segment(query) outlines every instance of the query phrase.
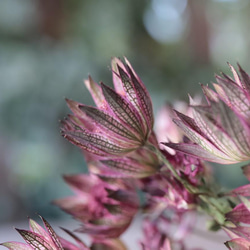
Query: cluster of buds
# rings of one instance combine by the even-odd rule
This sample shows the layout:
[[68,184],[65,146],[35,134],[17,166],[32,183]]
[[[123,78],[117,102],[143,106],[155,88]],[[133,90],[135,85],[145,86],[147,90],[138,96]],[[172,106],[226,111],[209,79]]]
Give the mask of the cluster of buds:
[[[89,106],[67,99],[67,104],[73,113],[63,120],[61,131],[63,136],[83,151],[88,165],[89,173],[63,177],[75,194],[52,202],[82,224],[75,232],[89,234],[92,243],[88,247],[76,234],[64,229],[76,242],[74,244],[58,236],[43,217],[45,229],[30,219],[30,230],[17,230],[27,243],[8,242],[1,244],[10,249],[48,249],[57,250],[104,249],[125,250],[126,246],[119,238],[130,225],[136,214],[140,211],[145,214],[142,231],[144,236],[140,243],[143,250],[170,250],[176,247],[184,248],[184,238],[191,233],[194,225],[193,219],[186,221],[185,218],[191,214],[191,219],[197,211],[202,211],[212,217],[211,230],[223,229],[231,239],[224,244],[230,249],[250,249],[250,228],[240,223],[250,224],[250,203],[247,198],[250,194],[250,185],[246,185],[227,193],[221,193],[214,183],[209,166],[203,162],[208,161],[225,164],[242,162],[250,159],[250,77],[239,67],[240,76],[231,65],[234,80],[226,75],[216,77],[218,84],[214,84],[215,91],[201,85],[208,104],[198,104],[190,97],[190,107],[182,106],[182,112],[192,115],[188,116],[165,106],[155,124],[156,131],[153,130],[154,122],[151,98],[143,83],[126,58],[124,63],[115,57],[112,61],[113,89],[103,83],[98,84],[90,77],[84,82],[97,107]],[[247,165],[244,169],[244,174],[250,179],[250,169]],[[177,228],[173,234],[170,229],[172,224]],[[170,122],[170,116],[180,129]],[[164,121],[166,126],[161,126]]]

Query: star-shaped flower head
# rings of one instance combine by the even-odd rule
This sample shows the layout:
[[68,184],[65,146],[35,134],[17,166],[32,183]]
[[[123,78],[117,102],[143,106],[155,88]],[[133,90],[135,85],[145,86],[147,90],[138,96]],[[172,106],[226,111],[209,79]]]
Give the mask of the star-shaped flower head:
[[92,96],[97,107],[88,106],[69,100],[67,102],[73,114],[63,121],[62,133],[64,137],[74,144],[91,153],[102,156],[113,156],[122,155],[135,150],[144,145],[147,141],[152,131],[153,125],[153,115],[151,99],[144,85],[126,58],[124,65],[119,59],[115,58],[112,61],[112,65],[114,89],[113,89],[102,83],[99,85],[90,78],[84,82]]
[[213,84],[217,92],[215,92],[206,86],[202,86],[203,91],[208,102],[208,105],[197,105],[191,98],[190,103],[193,109],[193,119],[187,116],[176,111],[178,118],[173,120],[185,133],[193,143],[163,143],[166,145],[176,150],[195,156],[195,157],[209,161],[225,164],[236,163],[246,161],[250,159],[250,129],[249,125],[250,117],[250,77],[239,67],[240,74],[241,78],[237,73],[232,66],[230,66],[236,80],[232,80],[229,76],[223,74],[224,78],[217,76],[216,77],[218,84]]

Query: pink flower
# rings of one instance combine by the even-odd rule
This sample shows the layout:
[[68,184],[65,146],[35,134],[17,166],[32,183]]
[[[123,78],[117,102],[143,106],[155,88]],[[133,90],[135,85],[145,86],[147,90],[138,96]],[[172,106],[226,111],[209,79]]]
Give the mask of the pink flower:
[[95,102],[97,107],[91,107],[69,100],[67,102],[74,115],[69,115],[69,117],[62,122],[62,135],[74,144],[91,153],[102,156],[120,156],[126,154],[139,148],[145,144],[149,138],[151,134],[153,126],[153,115],[151,99],[144,85],[129,63],[125,58],[125,64],[115,57],[112,61],[113,79],[115,90],[101,83],[101,87],[89,77],[85,82]]
[[241,81],[235,70],[231,67],[233,73],[235,78],[235,81],[223,74],[224,78],[217,76],[216,78],[219,84],[214,84],[217,93],[205,86],[201,86],[209,105],[198,105],[191,100],[191,104],[193,109],[193,119],[187,116],[176,111],[178,118],[174,120],[174,121],[194,143],[163,143],[171,148],[204,160],[225,164],[241,162],[246,161],[250,159],[250,132],[248,111],[250,107],[249,91],[250,87],[250,77],[239,67],[241,75]]
[[61,250],[65,249],[74,250],[88,250],[89,248],[76,236],[68,230],[64,230],[77,241],[78,245],[73,244],[66,240],[58,236],[50,225],[45,219],[41,217],[45,227],[44,229],[37,223],[31,219],[29,221],[30,226],[30,230],[16,229],[27,243],[10,242],[0,244],[12,250],[27,250],[42,249]]
[[139,206],[137,197],[133,187],[129,181],[116,179],[116,183],[113,184],[103,181],[98,177],[94,175],[83,175],[68,176],[64,179],[70,186],[75,193],[75,195],[54,201],[54,204],[60,207],[61,209],[70,214],[76,219],[82,222],[82,227],[76,231],[90,234],[95,239],[117,238],[117,237],[126,230],[133,218]]

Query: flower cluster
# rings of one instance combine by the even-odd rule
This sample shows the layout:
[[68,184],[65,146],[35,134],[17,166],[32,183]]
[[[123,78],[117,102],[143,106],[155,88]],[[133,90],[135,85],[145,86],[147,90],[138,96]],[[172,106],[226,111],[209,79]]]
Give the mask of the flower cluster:
[[[239,65],[239,75],[230,64],[234,79],[224,74],[216,77],[215,91],[206,86],[201,85],[207,104],[198,104],[190,97],[190,106],[182,105],[181,112],[167,106],[163,107],[155,123],[155,132],[151,98],[143,83],[126,58],[124,63],[115,57],[112,62],[113,89],[103,83],[98,84],[90,77],[84,82],[97,107],[88,106],[68,99],[66,101],[73,114],[68,115],[62,122],[61,132],[64,137],[82,150],[87,161],[89,173],[64,176],[64,180],[75,193],[71,196],[56,200],[52,203],[79,221],[81,226],[75,232],[88,234],[91,241],[90,245],[85,244],[76,234],[64,229],[66,233],[74,239],[75,244],[58,236],[46,220],[42,218],[45,229],[30,219],[30,230],[17,230],[27,243],[9,242],[1,244],[10,249],[41,249],[62,250],[99,249],[126,250],[126,244],[119,239],[139,212],[143,214],[143,237],[140,242],[142,249],[147,250],[184,249],[185,238],[192,233],[195,224],[193,219],[200,211],[211,217],[209,230],[223,230],[231,238],[224,244],[230,249],[250,249],[250,183],[229,192],[221,192],[219,185],[215,184],[210,167],[204,160],[224,164],[244,162],[250,159],[250,77]],[[248,164],[242,169],[245,175],[250,181],[250,168]],[[169,122],[173,118],[174,123]]]

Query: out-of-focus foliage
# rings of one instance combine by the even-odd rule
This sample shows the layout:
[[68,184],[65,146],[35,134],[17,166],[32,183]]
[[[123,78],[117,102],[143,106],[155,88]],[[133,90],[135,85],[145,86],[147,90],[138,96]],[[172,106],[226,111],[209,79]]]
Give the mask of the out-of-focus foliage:
[[[209,77],[220,69],[227,73],[226,61],[234,62],[239,61],[248,72],[250,67],[249,61],[250,47],[249,22],[250,4],[249,0],[199,0],[152,0],[146,1],[86,0],[80,1],[52,0],[2,0],[0,10],[0,191],[0,221],[23,218],[32,213],[42,211],[45,217],[60,215],[58,210],[49,205],[50,200],[67,195],[68,191],[61,178],[62,174],[72,174],[84,171],[85,165],[81,152],[60,137],[58,120],[63,118],[63,114],[67,113],[64,97],[92,103],[82,81],[90,71],[95,80],[101,79],[107,84],[111,83],[109,63],[112,56],[128,57],[148,88],[153,100],[155,111],[167,100],[182,99],[187,100],[187,93],[193,95],[199,92],[198,82],[207,83],[214,80]],[[236,174],[227,172],[229,179]],[[231,168],[234,172],[239,168]],[[108,65],[105,71],[103,65]]]

